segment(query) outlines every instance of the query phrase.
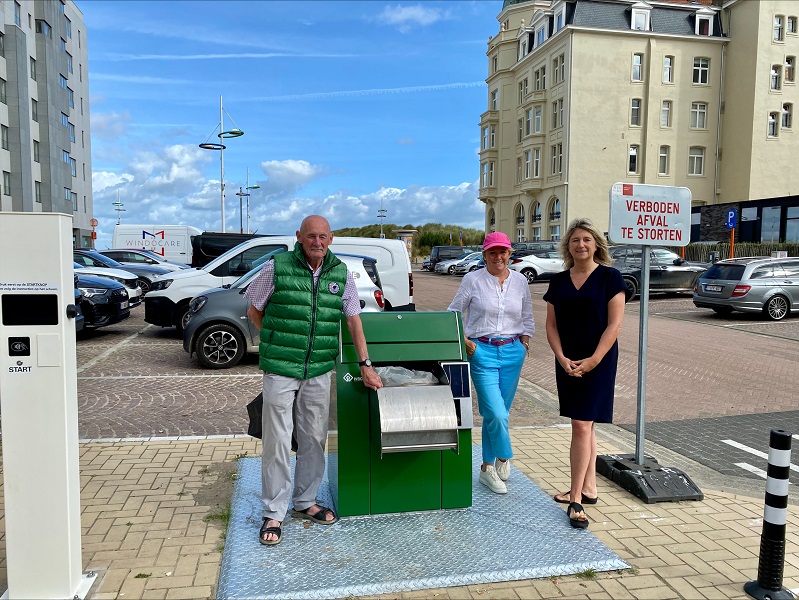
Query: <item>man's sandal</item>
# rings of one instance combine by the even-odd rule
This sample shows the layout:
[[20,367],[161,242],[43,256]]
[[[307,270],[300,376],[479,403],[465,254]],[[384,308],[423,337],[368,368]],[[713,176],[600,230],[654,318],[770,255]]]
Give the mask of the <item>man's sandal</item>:
[[[308,510],[313,507],[303,510],[292,509],[290,512],[291,516],[295,518],[305,519],[309,519],[314,522],[323,525],[331,525],[338,521],[338,518],[330,508],[320,506],[320,510],[312,515],[308,514]],[[329,514],[334,517],[330,520],[326,520],[325,517]]]
[[[267,524],[271,519],[264,516],[262,525],[259,534],[259,540],[262,545],[276,545],[280,543],[282,539],[282,531],[281,526],[267,527]],[[273,540],[267,540],[263,538],[268,534],[273,534],[277,536],[277,539]]]
[[[571,492],[567,491],[562,493],[553,495],[553,498],[556,502],[564,504],[569,504],[571,501],[570,497],[570,493]],[[581,499],[582,503],[588,505],[592,505],[597,504],[598,500],[598,496],[593,498],[588,496],[584,494],[581,494]]]
[[581,518],[574,518],[570,515],[573,513],[578,513],[585,512],[581,504],[575,502],[571,502],[567,507],[566,514],[572,527],[577,528],[587,528],[589,524],[589,521],[585,515]]

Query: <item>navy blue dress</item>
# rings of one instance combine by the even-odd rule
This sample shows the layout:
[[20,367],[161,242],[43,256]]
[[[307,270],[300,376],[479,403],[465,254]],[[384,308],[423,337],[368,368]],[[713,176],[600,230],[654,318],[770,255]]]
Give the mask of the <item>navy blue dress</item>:
[[[619,270],[599,264],[578,291],[575,287],[567,270],[552,276],[548,290],[543,298],[554,307],[563,354],[572,361],[590,357],[594,352],[608,324],[608,302],[626,287]],[[618,355],[617,341],[594,369],[580,377],[570,377],[556,359],[556,378],[561,416],[576,420],[612,423],[614,392]]]

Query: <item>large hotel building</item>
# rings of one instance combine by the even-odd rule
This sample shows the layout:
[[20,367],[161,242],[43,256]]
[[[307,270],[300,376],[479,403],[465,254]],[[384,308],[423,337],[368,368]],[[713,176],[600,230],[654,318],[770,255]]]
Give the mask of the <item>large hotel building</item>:
[[666,1],[600,0],[506,0],[498,17],[499,32],[488,40],[487,108],[480,118],[480,197],[486,206],[486,231],[504,231],[515,241],[557,240],[572,217],[590,217],[602,230],[607,230],[610,186],[620,182],[689,187],[692,193],[692,240],[728,240],[724,216],[728,207],[740,210],[736,239],[743,241],[799,241],[799,134],[795,113],[799,96],[796,71],[799,52],[799,3],[792,0]]
[[77,247],[91,247],[90,219],[92,214],[91,157],[86,30],[81,13],[72,0],[3,0],[0,4],[0,155],[0,211],[33,212],[58,212],[73,215],[73,244]]

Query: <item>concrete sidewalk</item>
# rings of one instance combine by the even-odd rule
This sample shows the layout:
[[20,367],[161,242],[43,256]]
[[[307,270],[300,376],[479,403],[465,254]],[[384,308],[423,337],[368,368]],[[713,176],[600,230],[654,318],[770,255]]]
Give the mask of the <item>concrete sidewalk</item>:
[[[96,571],[100,580],[91,591],[91,598],[214,598],[224,542],[223,521],[208,517],[219,510],[207,504],[210,489],[233,489],[232,469],[238,457],[260,454],[260,442],[244,436],[195,438],[85,441],[81,444],[83,555],[85,570]],[[756,577],[763,507],[762,498],[704,489],[705,501],[647,505],[600,477],[598,505],[587,507],[592,532],[634,568],[623,572],[601,573],[555,579],[509,582],[386,595],[405,598],[745,598],[742,584]],[[513,429],[516,466],[548,493],[568,489],[569,427],[555,425]],[[793,589],[799,587],[799,514],[790,506],[784,586]],[[600,453],[630,452],[630,447],[600,430]]]

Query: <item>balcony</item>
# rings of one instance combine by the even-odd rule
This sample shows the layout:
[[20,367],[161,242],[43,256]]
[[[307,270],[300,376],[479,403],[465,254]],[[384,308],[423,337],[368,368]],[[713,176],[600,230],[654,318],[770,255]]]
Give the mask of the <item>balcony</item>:
[[530,179],[525,179],[520,182],[519,187],[521,191],[526,193],[531,192],[538,191],[542,189],[542,180],[539,178],[528,178]]
[[532,222],[535,223],[540,223],[542,219],[542,215],[540,214],[534,214],[532,217]]
[[550,212],[549,217],[550,221],[556,221],[560,220],[561,216],[561,212],[559,211],[557,212]]
[[519,225],[524,225],[525,221],[525,217],[524,216],[520,216],[516,218],[516,224]]

